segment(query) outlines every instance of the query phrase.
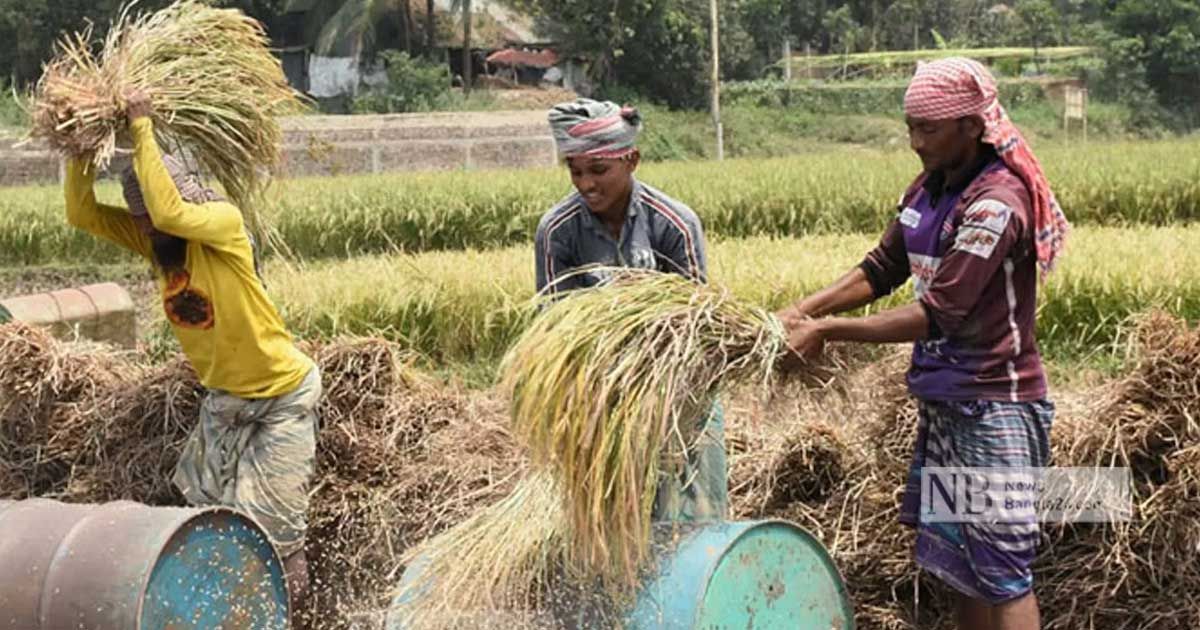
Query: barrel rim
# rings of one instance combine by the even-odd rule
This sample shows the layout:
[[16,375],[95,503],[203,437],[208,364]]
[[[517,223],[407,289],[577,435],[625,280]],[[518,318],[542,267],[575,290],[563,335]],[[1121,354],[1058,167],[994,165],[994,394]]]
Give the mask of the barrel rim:
[[150,579],[165,549],[184,527],[199,518],[212,515],[223,514],[239,518],[249,524],[263,537],[277,562],[284,585],[283,603],[285,618],[290,619],[291,614],[290,605],[290,586],[287,579],[287,573],[283,566],[283,560],[270,537],[258,522],[250,515],[229,506],[217,505],[188,507],[168,506],[193,512],[189,517],[180,522],[175,528],[171,535],[166,537],[153,556],[155,560],[147,572],[146,580],[141,586],[139,594],[136,616],[139,626],[143,617],[145,602],[150,583]]
[[[854,630],[855,626],[854,614],[855,604],[840,569],[830,553],[816,536],[806,528],[792,521],[786,519],[772,518],[759,520],[728,522],[740,526],[739,530],[725,545],[720,556],[715,561],[710,563],[701,582],[705,586],[697,594],[692,610],[694,611],[692,623],[695,624],[703,607],[704,597],[710,588],[712,578],[732,547],[751,532],[764,526],[781,525],[797,531],[817,544],[811,547],[818,551],[824,562],[836,576],[850,614],[848,618],[849,624],[848,630]],[[693,536],[699,533],[702,529],[697,529]]]

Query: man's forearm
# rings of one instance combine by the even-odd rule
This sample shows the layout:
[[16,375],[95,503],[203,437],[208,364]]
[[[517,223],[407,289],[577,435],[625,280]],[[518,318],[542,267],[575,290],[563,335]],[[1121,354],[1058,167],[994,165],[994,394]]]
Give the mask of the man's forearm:
[[925,309],[920,303],[913,303],[908,305],[887,310],[871,316],[858,318],[829,318],[819,322],[824,339],[828,341],[848,341],[874,343],[895,343],[916,341],[928,337],[929,322]]
[[811,317],[818,318],[851,310],[872,302],[875,298],[874,292],[862,268],[856,267],[831,285],[805,298],[796,304],[794,308]]

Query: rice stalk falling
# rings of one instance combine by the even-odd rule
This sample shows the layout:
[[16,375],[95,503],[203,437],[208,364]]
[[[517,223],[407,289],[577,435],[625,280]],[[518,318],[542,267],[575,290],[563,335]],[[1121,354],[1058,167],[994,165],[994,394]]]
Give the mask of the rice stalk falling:
[[151,98],[153,123],[159,140],[166,148],[185,149],[221,184],[230,200],[242,210],[252,231],[265,235],[261,217],[253,210],[256,199],[280,164],[283,133],[275,117],[301,111],[299,96],[288,84],[279,61],[268,50],[269,41],[261,24],[237,10],[212,8],[197,0],[181,0],[160,11],[134,16],[132,3],[125,7],[111,26],[99,50],[94,47],[91,25],[59,41],[55,57],[47,63],[32,96],[30,138],[44,138],[53,149],[70,156],[89,156],[96,167],[104,169],[127,139],[126,96],[137,89]]
[[784,344],[783,328],[770,312],[737,301],[724,289],[698,284],[672,274],[618,268],[610,285],[578,292],[546,308],[510,350],[502,364],[502,387],[510,396],[515,436],[529,448],[533,465],[550,467],[563,490],[569,535],[567,557],[573,572],[615,588],[633,587],[649,555],[651,515],[660,470],[676,474],[698,434],[697,419],[706,412],[719,385],[755,378],[766,384]]
[[555,571],[563,565],[562,553],[567,524],[562,511],[561,491],[554,476],[545,470],[533,471],[520,481],[508,497],[477,512],[465,521],[407,551],[402,561],[409,569],[397,590],[391,613],[405,619],[407,624],[415,628],[470,627],[472,620],[463,615],[504,613],[518,615],[539,611],[542,607],[543,587],[553,580]]

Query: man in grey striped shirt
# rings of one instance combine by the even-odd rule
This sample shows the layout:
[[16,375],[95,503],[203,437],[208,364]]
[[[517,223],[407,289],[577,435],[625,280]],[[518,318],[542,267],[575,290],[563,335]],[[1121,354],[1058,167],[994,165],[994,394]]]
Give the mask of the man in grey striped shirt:
[[[642,126],[637,110],[605,102],[582,99],[557,105],[548,115],[560,156],[565,160],[576,190],[541,217],[535,240],[536,283],[539,293],[552,294],[603,284],[608,274],[602,269],[579,270],[590,265],[654,269],[705,282],[707,277],[706,249],[700,220],[688,206],[637,180],[634,174],[641,158],[634,141]],[[714,405],[710,414],[697,422],[700,434],[681,479],[662,475],[653,512],[655,520],[686,521],[723,520],[727,510],[726,461],[723,443],[723,416],[719,405]]]
[[576,190],[544,215],[538,227],[535,245],[538,292],[554,293],[593,285],[603,281],[603,271],[569,275],[570,270],[589,265],[629,267],[674,272],[702,282],[706,279],[706,253],[701,221],[688,206],[637,180],[634,174],[641,158],[634,141],[642,125],[638,112],[631,108],[619,108],[615,104],[582,99],[558,105],[549,114],[560,155],[564,158]]

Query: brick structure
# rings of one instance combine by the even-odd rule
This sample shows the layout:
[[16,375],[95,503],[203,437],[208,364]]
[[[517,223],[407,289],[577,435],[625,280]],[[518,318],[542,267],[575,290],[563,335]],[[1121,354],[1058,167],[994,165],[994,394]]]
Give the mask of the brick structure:
[[[543,167],[555,165],[555,147],[543,111],[530,111],[334,116],[301,116],[282,119],[284,140],[282,177],[329,176],[410,171]],[[0,138],[0,186],[61,182],[61,167],[59,159],[38,142],[19,149],[9,148],[15,138]],[[114,160],[108,173],[118,173],[129,161],[126,157]]]

